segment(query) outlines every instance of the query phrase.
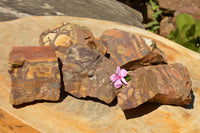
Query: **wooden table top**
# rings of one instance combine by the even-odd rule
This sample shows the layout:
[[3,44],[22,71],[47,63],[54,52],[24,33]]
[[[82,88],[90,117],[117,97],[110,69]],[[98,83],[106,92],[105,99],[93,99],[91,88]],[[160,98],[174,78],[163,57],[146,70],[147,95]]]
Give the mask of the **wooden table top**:
[[6,112],[4,110],[0,109],[0,132],[3,133],[14,133],[12,132],[19,133],[40,133],[39,131],[32,127],[26,124],[12,116]]

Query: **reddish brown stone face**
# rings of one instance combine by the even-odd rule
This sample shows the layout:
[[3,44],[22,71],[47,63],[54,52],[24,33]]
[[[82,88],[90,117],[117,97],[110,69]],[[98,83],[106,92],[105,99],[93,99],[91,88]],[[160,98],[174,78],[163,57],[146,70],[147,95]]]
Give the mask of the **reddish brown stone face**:
[[163,52],[157,48],[156,44],[147,44],[145,40],[145,39],[140,36],[129,33],[121,30],[115,29],[111,29],[104,31],[102,35],[99,37],[99,41],[101,41],[107,49],[107,53],[111,54],[110,55],[110,59],[115,62],[118,66],[121,66],[127,70],[131,70],[135,69],[139,67],[151,65],[166,64],[167,62],[165,56]]
[[43,32],[40,36],[40,42],[39,40],[40,46],[51,46],[56,50],[57,58],[58,56],[61,60],[61,61],[66,57],[62,54],[66,54],[67,53],[67,49],[73,45],[78,44],[82,44],[87,45],[92,49],[99,49],[100,51],[105,53],[106,51],[106,49],[101,46],[99,42],[95,39],[91,31],[87,27],[78,25],[77,24],[67,23],[62,23],[64,24],[59,24],[45,32]]
[[60,59],[63,65],[62,67],[63,79],[66,93],[68,92],[78,98],[90,96],[91,97],[97,98],[107,103],[112,102],[116,95],[114,87],[110,81],[109,77],[115,70],[117,66],[110,60],[103,56],[106,52],[106,48],[102,45],[100,41],[96,40],[93,36],[92,32],[86,27],[74,24],[68,23],[64,23],[48,30],[48,31],[41,34],[40,39],[40,46],[52,46],[56,52],[57,57]]
[[[94,38],[90,30],[86,27],[68,23],[63,23],[52,28],[47,31],[42,33],[40,37],[40,45],[43,47],[26,47],[14,48],[10,55],[9,60],[10,66],[9,70],[12,80],[11,101],[15,104],[19,104],[32,101],[36,99],[57,100],[59,97],[59,87],[60,79],[57,58],[60,59],[62,66],[62,71],[65,90],[74,96],[79,98],[88,96],[100,99],[106,103],[110,103],[115,97],[118,94],[119,103],[123,110],[126,109],[134,108],[147,101],[169,104],[183,105],[188,104],[191,99],[189,96],[191,86],[190,85],[189,76],[186,69],[181,64],[167,65],[158,65],[160,64],[168,64],[165,55],[161,50],[157,48],[156,44],[152,42],[149,43],[149,39],[123,31],[116,29],[106,30],[98,40]],[[132,78],[127,85],[117,90],[114,86],[110,79],[110,76],[115,73],[117,66],[120,66],[128,71]],[[184,98],[180,100],[180,95],[184,94]],[[182,85],[182,83],[188,83],[186,86]],[[176,87],[181,88],[177,92]],[[157,65],[153,67],[147,67],[152,65]]]
[[31,62],[38,61],[44,61],[42,60],[48,61],[57,60],[56,55],[54,51],[51,47],[38,47],[34,46],[36,47],[14,47],[12,51],[9,55],[9,63],[14,62],[12,63],[16,62],[21,59],[22,60],[27,59],[25,60]]
[[52,47],[14,47],[12,51],[10,52],[9,57],[9,72],[11,76],[12,83],[12,87],[11,91],[10,100],[12,104],[17,105],[24,103],[31,102],[35,100],[43,100],[41,99],[55,101],[59,99],[60,95],[60,75],[57,58],[55,53]]
[[131,76],[131,80],[129,81],[127,86],[123,86],[121,91],[118,95],[118,100],[120,107],[124,110],[128,109],[135,108],[143,103],[148,101],[150,102],[166,104],[173,104],[182,106],[184,105],[188,105],[191,101],[192,100],[190,95],[191,89],[191,83],[188,71],[187,70],[184,66],[178,63],[177,64],[165,65],[152,66],[139,68],[134,71],[127,73]]

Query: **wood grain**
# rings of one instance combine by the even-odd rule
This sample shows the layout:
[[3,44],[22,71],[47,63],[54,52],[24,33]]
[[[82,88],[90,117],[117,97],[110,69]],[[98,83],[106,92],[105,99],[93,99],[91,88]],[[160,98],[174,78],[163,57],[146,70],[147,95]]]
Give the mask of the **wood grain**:
[[[200,55],[160,36],[138,28],[117,23],[99,20],[84,18],[79,18],[63,16],[64,17],[53,16],[55,17],[49,16],[45,17],[32,17],[6,22],[0,22],[0,59],[0,108],[7,111],[18,119],[42,132],[54,133],[65,132],[76,133],[85,132],[89,133],[104,132],[115,132],[113,133],[122,132],[145,132],[163,133],[174,132],[178,133],[185,132],[200,132],[200,128],[199,124],[200,118],[200,95],[199,91],[200,85]],[[193,93],[195,98],[192,104],[188,108],[190,109],[175,106],[165,105],[153,107],[148,105],[143,105],[147,107],[138,108],[136,112],[134,110],[128,113],[129,119],[126,118],[124,113],[116,102],[110,105],[106,105],[92,99],[82,100],[84,99],[77,99],[71,96],[63,96],[63,99],[56,103],[52,102],[41,102],[25,105],[17,108],[12,106],[9,102],[9,95],[11,88],[11,81],[7,70],[8,64],[8,54],[14,46],[39,46],[39,35],[44,31],[62,22],[70,22],[87,26],[91,29],[95,37],[99,37],[105,29],[116,28],[147,37],[156,40],[158,47],[165,52],[169,63],[181,63],[187,67],[189,71],[193,84]],[[145,112],[144,109],[148,109]]]
[[0,110],[0,132],[3,133],[13,133],[13,132],[17,133],[21,132],[19,133],[39,133],[39,131],[28,125],[15,118],[7,113],[1,109]]

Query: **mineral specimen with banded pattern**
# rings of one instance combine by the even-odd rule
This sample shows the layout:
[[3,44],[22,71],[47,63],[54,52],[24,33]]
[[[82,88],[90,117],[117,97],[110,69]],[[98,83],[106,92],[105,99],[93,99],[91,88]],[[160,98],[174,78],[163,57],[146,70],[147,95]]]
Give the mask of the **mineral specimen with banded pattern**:
[[59,99],[60,95],[60,75],[57,57],[52,47],[38,47],[34,46],[36,47],[14,47],[12,51],[10,52],[9,57],[9,66],[8,70],[10,74],[12,82],[12,87],[10,95],[10,100],[13,105],[18,105],[24,103],[31,102],[35,100],[47,100],[56,101]]
[[[156,45],[151,39],[143,38],[141,36],[133,34],[117,29],[111,29],[104,31],[102,35],[98,38],[99,41],[103,43],[107,50],[107,54],[111,55],[110,56],[110,59],[115,62],[118,66],[121,66],[127,70],[133,70],[140,67],[144,66],[153,65],[163,64],[167,64],[167,61],[165,56],[163,52],[159,49],[158,49]],[[152,42],[153,43],[149,43],[149,40],[151,40]]]
[[191,83],[188,71],[187,70],[184,66],[178,63],[175,64],[165,65],[150,66],[146,67],[142,67],[128,73],[129,76],[130,74],[131,79],[128,83],[128,85],[122,87],[121,91],[118,95],[118,102],[123,111],[124,110],[125,110],[138,107],[140,105],[148,101],[150,102],[166,104],[171,104],[178,105],[182,106],[187,105],[191,102]]
[[52,46],[56,52],[57,57],[61,59],[62,62],[66,57],[66,53],[68,52],[68,48],[76,44],[80,44],[87,45],[92,49],[97,49],[103,53],[107,52],[105,51],[107,50],[103,47],[102,46],[99,41],[95,39],[91,31],[86,27],[71,23],[64,23],[57,25],[54,27],[45,32],[43,32],[40,36],[40,42],[39,40],[40,46]]
[[119,91],[116,90],[113,84],[110,80],[110,75],[112,75],[114,73],[117,66],[110,60],[102,56],[99,63],[96,67],[93,75],[84,77],[82,80],[82,83],[80,88],[82,97],[88,96],[97,98],[105,102],[106,103],[111,103],[118,93]]
[[105,57],[99,52],[95,50],[92,49],[86,45],[80,44],[76,44],[69,48],[66,57],[63,61],[63,67],[62,67],[64,86],[65,84],[65,91],[79,98],[81,97],[85,97],[89,96],[92,97],[97,98],[107,103],[113,102],[112,101],[116,95],[114,92],[114,87],[111,83],[109,79],[110,74],[115,70],[116,66],[113,62]]
[[87,27],[74,24],[70,23],[63,23],[52,28],[47,31],[42,33],[40,37],[40,46],[52,46],[56,52],[57,56],[61,61],[63,66],[62,67],[63,79],[66,93],[68,92],[78,98],[90,96],[91,97],[97,98],[109,104],[115,98],[116,94],[115,90],[112,84],[109,79],[110,74],[112,74],[112,70],[115,70],[116,66],[114,63],[102,55],[106,54],[106,48],[101,45],[101,42],[95,39],[91,31]]

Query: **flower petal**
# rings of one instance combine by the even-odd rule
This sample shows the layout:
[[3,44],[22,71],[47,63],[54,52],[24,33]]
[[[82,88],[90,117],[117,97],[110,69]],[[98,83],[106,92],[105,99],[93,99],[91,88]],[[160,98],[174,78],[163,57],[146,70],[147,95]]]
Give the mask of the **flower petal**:
[[121,70],[119,66],[118,65],[116,72],[117,75],[119,75]]
[[127,72],[128,73],[125,69],[123,69],[121,70],[119,75],[123,78],[123,77],[127,76]]
[[118,76],[115,74],[114,74],[110,76],[111,81],[114,82],[118,79]]
[[121,79],[123,83],[127,85],[128,84],[126,80],[124,79],[126,78],[123,78]]
[[121,87],[123,84],[119,78],[114,84],[115,88],[117,88],[117,89]]

